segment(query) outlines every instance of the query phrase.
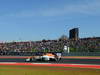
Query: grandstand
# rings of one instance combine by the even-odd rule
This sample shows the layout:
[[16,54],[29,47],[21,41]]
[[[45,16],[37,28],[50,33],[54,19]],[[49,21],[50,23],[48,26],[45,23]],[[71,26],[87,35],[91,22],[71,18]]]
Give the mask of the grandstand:
[[77,40],[64,39],[60,40],[62,39],[56,40],[47,40],[37,41],[33,41],[29,42],[31,41],[23,42],[12,42],[0,43],[0,54],[3,55],[8,54],[12,52],[63,52],[63,49],[65,45],[70,47],[70,52],[100,52],[100,37],[92,37],[90,38],[82,38],[76,41]]

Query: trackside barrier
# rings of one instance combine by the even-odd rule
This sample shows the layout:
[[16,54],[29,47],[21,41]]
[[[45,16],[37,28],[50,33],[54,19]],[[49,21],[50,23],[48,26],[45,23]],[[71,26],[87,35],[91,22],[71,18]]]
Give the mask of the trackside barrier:
[[66,56],[100,56],[100,52],[73,52],[69,53],[64,53],[61,55]]
[[[40,55],[44,52],[2,52],[1,54],[0,52],[0,56],[6,56],[4,55],[9,56],[29,56],[36,55]],[[63,51],[62,56],[100,56],[100,52],[76,52],[64,53]]]

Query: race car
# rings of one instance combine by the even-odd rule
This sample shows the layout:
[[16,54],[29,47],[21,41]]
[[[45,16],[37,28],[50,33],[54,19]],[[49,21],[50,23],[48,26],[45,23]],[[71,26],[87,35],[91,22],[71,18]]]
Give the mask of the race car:
[[37,56],[33,56],[26,59],[26,61],[39,61],[37,60],[42,61],[60,61],[61,59],[61,53],[44,53],[41,55]]

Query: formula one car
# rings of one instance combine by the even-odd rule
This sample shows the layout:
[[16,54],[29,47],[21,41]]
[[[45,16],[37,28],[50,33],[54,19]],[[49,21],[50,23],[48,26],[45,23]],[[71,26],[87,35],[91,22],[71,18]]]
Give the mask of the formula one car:
[[29,61],[39,61],[37,60],[42,61],[60,61],[61,59],[61,53],[44,53],[41,55],[37,56],[33,56],[26,59],[27,63]]

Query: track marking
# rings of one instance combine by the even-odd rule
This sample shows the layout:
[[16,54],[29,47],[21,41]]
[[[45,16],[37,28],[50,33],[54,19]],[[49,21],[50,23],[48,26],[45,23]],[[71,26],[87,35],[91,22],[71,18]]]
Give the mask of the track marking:
[[14,62],[8,63],[9,62],[4,63],[6,62],[1,62],[0,65],[18,65],[16,66],[20,65],[31,66],[53,66],[66,67],[70,67],[83,68],[89,68],[96,69],[100,69],[100,65],[91,65],[85,64],[87,65],[83,64],[59,64],[45,63],[18,63]]

